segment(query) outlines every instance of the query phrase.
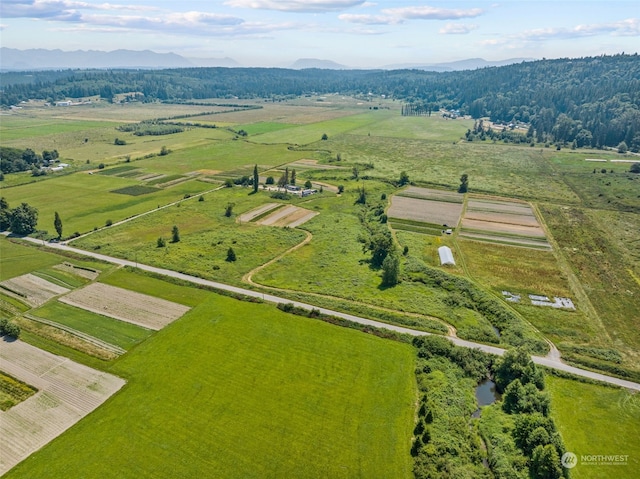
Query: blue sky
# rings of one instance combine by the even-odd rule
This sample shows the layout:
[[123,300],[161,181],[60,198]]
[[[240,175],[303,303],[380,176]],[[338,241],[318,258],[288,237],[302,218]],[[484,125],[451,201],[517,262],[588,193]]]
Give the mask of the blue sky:
[[216,58],[229,56],[245,66],[285,66],[300,58],[329,59],[352,67],[371,67],[402,63],[435,63],[478,57],[488,60],[499,60],[516,57],[537,58],[575,57],[638,51],[640,43],[640,5],[637,0],[589,1],[514,0],[502,1],[451,1],[277,0],[129,0],[125,3],[119,0],[0,0],[1,45],[7,47],[82,50],[148,49],[159,52],[173,52],[189,57]]

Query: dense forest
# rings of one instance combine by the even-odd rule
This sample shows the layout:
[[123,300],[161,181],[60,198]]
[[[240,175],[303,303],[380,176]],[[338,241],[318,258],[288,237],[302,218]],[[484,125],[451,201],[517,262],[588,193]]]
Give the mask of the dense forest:
[[333,93],[386,96],[403,102],[408,110],[431,112],[443,108],[476,118],[488,117],[495,122],[524,122],[531,125],[530,135],[540,142],[572,143],[578,147],[617,147],[622,144],[633,151],[640,151],[640,58],[636,55],[621,55],[534,61],[499,67],[443,73],[414,70],[295,70],[271,68],[197,68],[154,70],[76,70],[1,74],[0,106],[7,107],[28,99],[38,98],[52,101],[98,95],[110,101],[116,94],[137,93],[131,96],[143,101],[191,101],[208,98],[256,98],[276,100],[300,95]]

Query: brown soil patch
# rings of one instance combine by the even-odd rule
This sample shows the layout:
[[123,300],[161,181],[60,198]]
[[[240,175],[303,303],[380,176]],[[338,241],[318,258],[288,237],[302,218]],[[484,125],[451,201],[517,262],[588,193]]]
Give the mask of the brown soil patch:
[[99,275],[101,271],[95,270],[90,270],[78,267],[72,264],[68,263],[65,263],[53,266],[53,268],[62,271],[67,272],[80,277],[87,279],[92,280],[96,279]]
[[485,211],[501,213],[509,213],[513,214],[535,216],[530,206],[525,204],[502,202],[493,202],[474,200],[468,200],[468,211]]
[[500,223],[526,226],[533,227],[539,227],[539,224],[535,216],[505,213],[484,212],[472,211],[466,211],[465,220],[474,220],[495,223]]
[[205,175],[215,175],[223,172],[221,171],[223,170],[204,169],[199,169],[201,170],[197,170],[197,173]]
[[3,287],[2,292],[10,296],[14,297],[27,304],[33,307],[39,306],[43,304],[53,297],[61,294],[68,293],[69,289],[62,287],[29,273],[25,275],[20,276],[4,281],[0,283]]
[[540,226],[531,226],[485,221],[474,219],[470,219],[466,217],[462,221],[461,226],[464,228],[480,231],[503,233],[525,236],[535,236],[543,238],[545,237],[545,233]]
[[259,221],[258,224],[267,226],[290,227],[297,227],[314,217],[318,213],[306,209],[291,205],[285,207],[278,210]]
[[243,214],[238,217],[238,221],[242,223],[250,222],[255,218],[268,211],[276,208],[282,204],[278,203],[267,203],[251,210]]
[[35,395],[5,412],[0,412],[0,474],[1,475],[61,434],[98,407],[125,384],[124,379],[81,365],[70,360],[44,351],[18,340],[11,342],[0,341],[0,358],[3,371],[38,389]]
[[455,203],[462,203],[463,197],[460,193],[453,192],[420,187],[410,186],[399,193],[398,196],[408,196],[441,201],[447,201]]
[[388,211],[389,218],[404,219],[425,223],[440,225],[446,224],[450,227],[455,227],[459,220],[463,206],[461,203],[449,203],[449,202],[399,196],[394,195],[391,199],[391,205]]
[[61,302],[116,319],[138,325],[153,330],[159,330],[185,314],[190,308],[173,302],[147,295],[116,287],[100,283],[94,283],[74,291],[60,299]]

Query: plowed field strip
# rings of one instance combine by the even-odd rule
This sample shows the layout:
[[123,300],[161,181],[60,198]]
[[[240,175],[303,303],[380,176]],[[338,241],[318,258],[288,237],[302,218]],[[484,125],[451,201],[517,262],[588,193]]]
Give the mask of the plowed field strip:
[[182,305],[158,298],[124,289],[100,283],[94,283],[74,291],[67,295],[60,298],[60,302],[81,308],[99,314],[123,321],[135,324],[149,329],[158,330],[185,314],[190,308]]
[[18,379],[38,388],[39,392],[27,400],[0,414],[0,476],[62,433],[100,405],[125,384],[124,380],[103,372],[97,371],[69,360],[38,349],[21,341],[17,340],[12,342],[0,341],[0,355],[2,369]]

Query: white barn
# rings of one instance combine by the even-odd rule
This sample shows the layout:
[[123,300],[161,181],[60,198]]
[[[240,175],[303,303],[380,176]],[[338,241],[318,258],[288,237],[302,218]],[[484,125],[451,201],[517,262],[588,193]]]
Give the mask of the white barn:
[[455,265],[455,261],[453,257],[453,254],[451,250],[448,246],[442,246],[438,248],[438,251],[441,265]]

